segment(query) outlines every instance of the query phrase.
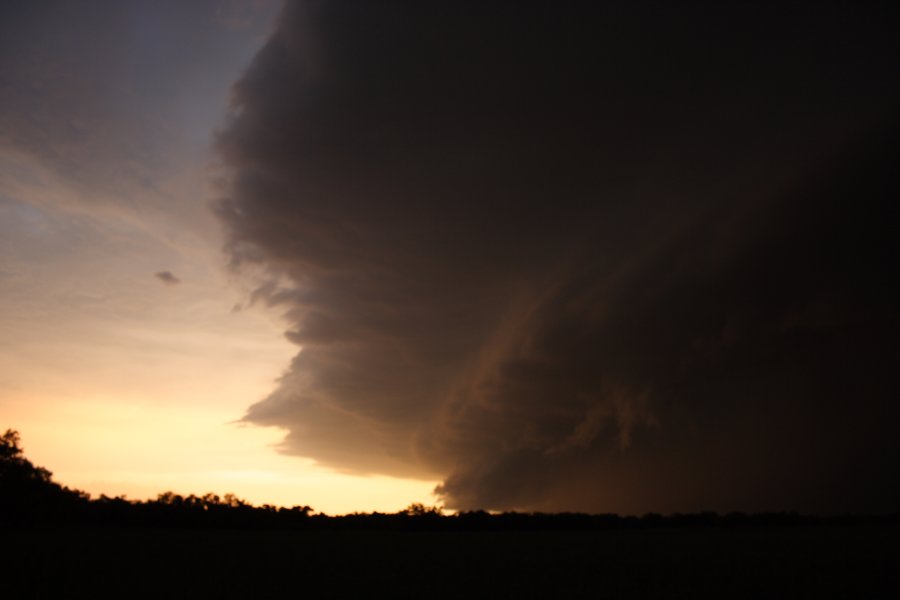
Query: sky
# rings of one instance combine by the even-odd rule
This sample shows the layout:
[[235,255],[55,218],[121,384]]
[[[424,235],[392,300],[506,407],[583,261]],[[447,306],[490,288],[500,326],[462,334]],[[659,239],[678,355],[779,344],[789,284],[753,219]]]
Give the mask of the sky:
[[308,504],[327,513],[399,509],[414,501],[460,509],[616,512],[620,513],[791,510],[809,513],[892,512],[900,509],[900,409],[896,401],[900,294],[896,165],[900,139],[899,10],[889,4],[779,7],[752,4],[466,2],[243,2],[10,2],[0,11],[0,415],[22,433],[27,455],[64,483],[93,493],[234,492],[254,502]]
[[344,475],[305,459],[287,458],[274,450],[282,436],[277,431],[238,424],[247,406],[266,395],[296,350],[284,337],[279,313],[249,307],[252,281],[229,270],[222,252],[222,230],[210,208],[221,172],[212,141],[228,110],[230,90],[268,35],[280,7],[276,2],[110,2],[4,2],[0,15],[0,427],[19,429],[28,458],[52,471],[56,481],[91,493],[146,498],[170,489],[180,493],[231,492],[256,503],[309,506],[332,514],[360,510],[397,510],[414,501],[430,503],[435,482]]

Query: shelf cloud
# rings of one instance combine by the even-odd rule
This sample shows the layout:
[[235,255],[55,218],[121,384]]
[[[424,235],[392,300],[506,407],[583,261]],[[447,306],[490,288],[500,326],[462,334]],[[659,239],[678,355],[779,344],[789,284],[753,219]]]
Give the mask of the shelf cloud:
[[277,28],[234,89],[233,110],[216,143],[229,175],[218,207],[232,265],[268,274],[253,297],[283,314],[298,352],[271,394],[249,407],[243,421],[286,429],[282,450],[344,471],[439,478],[438,496],[448,507],[622,512],[716,510],[888,511],[898,507],[900,458],[895,374],[898,361],[898,147],[897,12],[857,11],[848,6],[795,15],[777,7],[632,3],[555,7],[544,3],[288,2]]

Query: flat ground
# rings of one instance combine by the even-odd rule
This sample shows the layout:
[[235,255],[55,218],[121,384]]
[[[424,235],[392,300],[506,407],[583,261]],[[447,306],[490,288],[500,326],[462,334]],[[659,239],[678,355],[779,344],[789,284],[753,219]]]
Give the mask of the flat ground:
[[0,595],[11,598],[117,597],[198,598],[336,597],[441,598],[724,598],[900,598],[900,526],[830,526],[775,529],[666,529],[577,532],[429,532],[124,529],[68,529],[0,532],[3,557],[0,573]]

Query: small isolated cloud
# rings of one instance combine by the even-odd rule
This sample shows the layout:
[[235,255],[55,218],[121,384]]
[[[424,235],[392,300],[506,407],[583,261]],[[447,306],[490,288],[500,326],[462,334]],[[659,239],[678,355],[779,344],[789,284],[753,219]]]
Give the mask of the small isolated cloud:
[[173,286],[181,283],[181,280],[169,271],[156,272],[155,277],[157,278],[165,284],[169,286]]

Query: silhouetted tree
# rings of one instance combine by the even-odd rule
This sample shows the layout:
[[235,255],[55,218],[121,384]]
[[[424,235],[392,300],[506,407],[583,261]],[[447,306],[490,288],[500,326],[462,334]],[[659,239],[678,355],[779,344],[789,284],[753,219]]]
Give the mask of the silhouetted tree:
[[24,457],[23,450],[20,445],[20,434],[16,430],[8,429],[0,439],[0,482],[8,484],[20,480],[38,481],[44,483],[50,483],[52,474],[47,469],[35,466]]
[[427,515],[433,515],[440,516],[442,513],[442,508],[434,506],[426,506],[421,503],[411,503],[403,512],[405,515],[416,517],[421,517]]
[[8,429],[0,438],[0,520],[16,524],[26,524],[40,521],[60,519],[75,512],[90,496],[86,493],[69,489],[52,481],[52,473],[47,469],[33,465],[24,455],[20,442],[20,435],[16,430]]

